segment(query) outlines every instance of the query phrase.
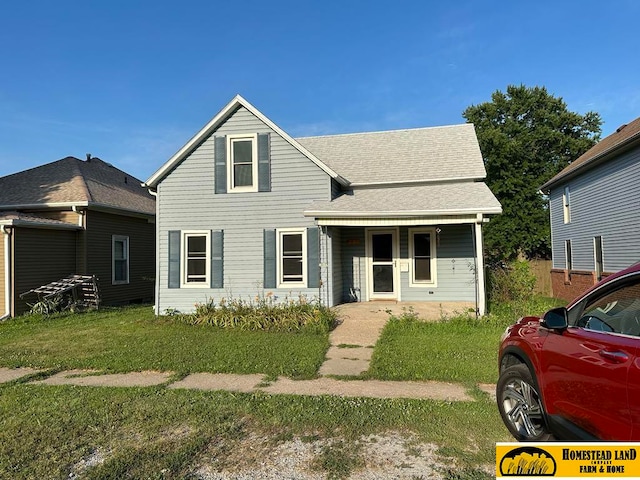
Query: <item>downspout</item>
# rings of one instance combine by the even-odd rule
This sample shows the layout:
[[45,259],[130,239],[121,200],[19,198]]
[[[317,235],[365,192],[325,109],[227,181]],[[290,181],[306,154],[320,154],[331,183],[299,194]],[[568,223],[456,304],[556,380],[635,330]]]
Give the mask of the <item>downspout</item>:
[[5,281],[5,290],[4,294],[5,298],[5,313],[0,317],[0,321],[9,318],[11,315],[12,306],[11,297],[11,256],[10,252],[12,231],[11,227],[5,225],[2,229],[3,233],[4,249]]

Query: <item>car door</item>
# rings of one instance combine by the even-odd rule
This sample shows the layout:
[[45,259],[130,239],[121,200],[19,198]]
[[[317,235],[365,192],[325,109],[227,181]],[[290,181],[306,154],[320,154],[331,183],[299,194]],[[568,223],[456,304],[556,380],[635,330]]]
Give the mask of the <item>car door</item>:
[[545,381],[545,401],[549,415],[553,415],[569,421],[602,440],[631,440],[633,432],[633,420],[628,389],[628,378],[631,371],[637,371],[636,361],[640,332],[640,286],[637,280],[619,282],[601,291],[597,290],[569,311],[570,327],[562,332],[549,334],[543,346],[542,365]]

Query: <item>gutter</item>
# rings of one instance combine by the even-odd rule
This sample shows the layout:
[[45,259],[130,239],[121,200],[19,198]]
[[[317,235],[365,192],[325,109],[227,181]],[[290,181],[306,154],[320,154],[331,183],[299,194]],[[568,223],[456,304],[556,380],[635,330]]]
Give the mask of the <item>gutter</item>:
[[475,214],[502,214],[502,208],[492,208],[480,211],[475,208],[470,209],[452,210],[422,211],[404,210],[406,211],[370,212],[346,211],[322,211],[314,210],[304,211],[303,215],[307,217],[326,218],[397,218],[412,217],[435,216],[453,216]]

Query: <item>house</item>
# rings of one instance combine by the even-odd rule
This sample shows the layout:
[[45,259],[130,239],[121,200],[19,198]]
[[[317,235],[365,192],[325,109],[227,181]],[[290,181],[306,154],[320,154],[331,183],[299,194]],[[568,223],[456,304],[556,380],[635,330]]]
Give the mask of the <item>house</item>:
[[35,298],[20,298],[20,294],[72,274],[95,275],[98,279],[99,291],[103,305],[153,301],[155,266],[155,199],[136,178],[99,159],[88,156],[85,161],[69,157],[44,165],[0,178],[0,318],[18,315],[30,309],[27,303]]
[[542,186],[542,190],[548,193],[551,228],[553,265],[551,273],[554,296],[570,300],[605,276],[622,269],[640,260],[640,240],[638,236],[640,220],[640,117],[632,122],[617,129],[614,133],[603,139]]
[[294,139],[243,98],[238,95],[145,182],[157,195],[157,239],[156,312],[160,314],[172,308],[183,312],[192,311],[195,303],[229,297],[249,299],[266,293],[281,299],[304,295],[330,306],[349,301],[393,300],[400,301],[468,302],[484,314],[485,304],[481,227],[487,215],[500,213],[502,207],[483,181],[485,171],[473,124],[442,127],[301,138]]

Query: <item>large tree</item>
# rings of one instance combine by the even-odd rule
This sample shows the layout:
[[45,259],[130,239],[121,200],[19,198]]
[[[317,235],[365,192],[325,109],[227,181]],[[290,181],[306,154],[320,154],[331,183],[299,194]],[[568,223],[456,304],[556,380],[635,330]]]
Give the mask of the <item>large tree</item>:
[[539,192],[540,186],[596,143],[600,135],[601,118],[598,113],[590,112],[583,115],[569,111],[564,101],[549,94],[544,87],[507,86],[506,93],[495,91],[490,102],[469,106],[462,115],[475,126],[487,173],[487,184],[502,204],[503,214],[491,219],[485,230],[485,245],[490,258],[500,260],[511,259],[521,254],[529,258],[550,257],[550,231],[547,199]]

